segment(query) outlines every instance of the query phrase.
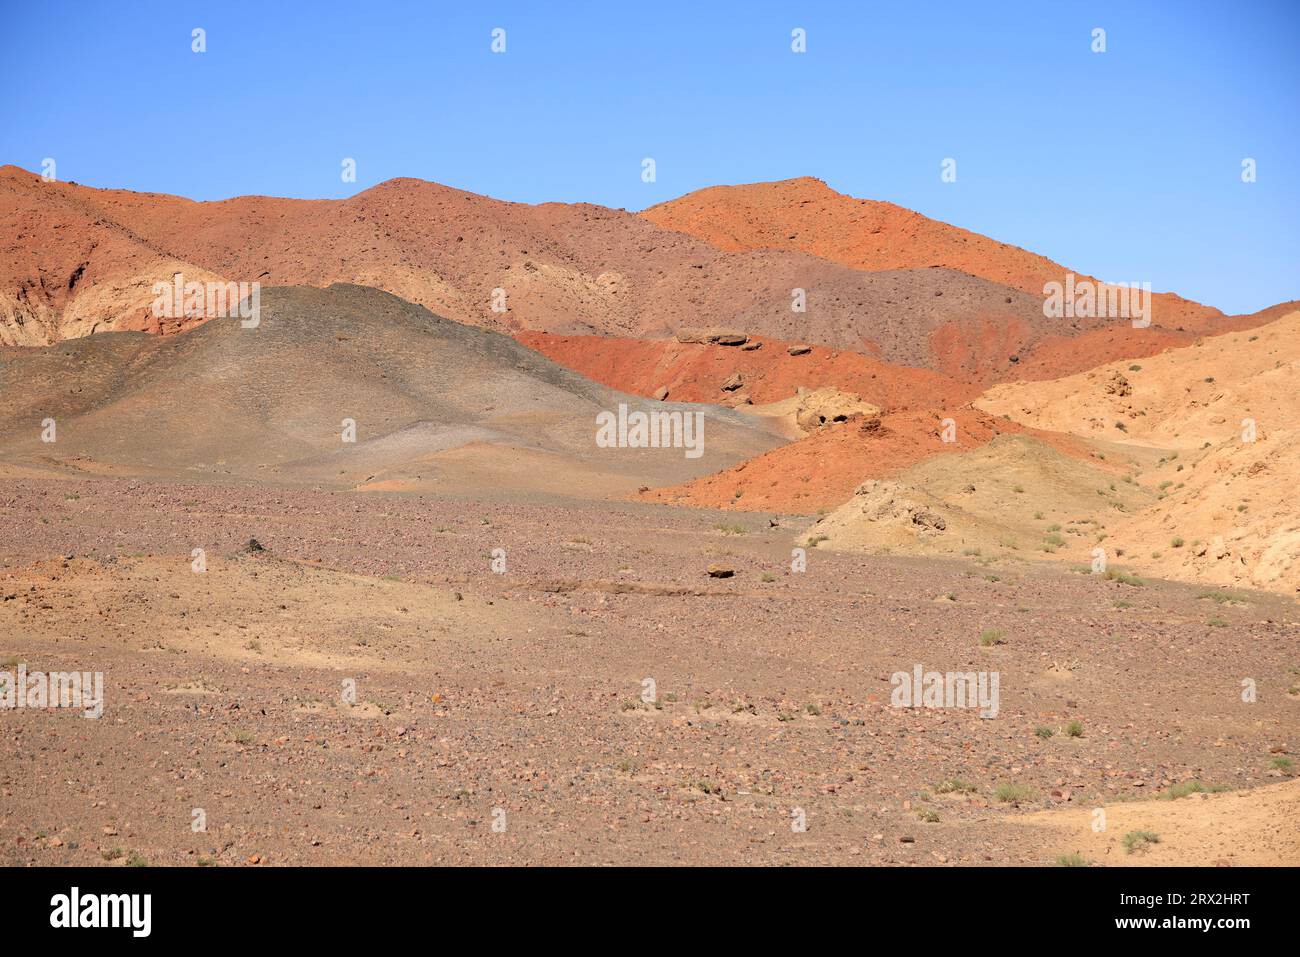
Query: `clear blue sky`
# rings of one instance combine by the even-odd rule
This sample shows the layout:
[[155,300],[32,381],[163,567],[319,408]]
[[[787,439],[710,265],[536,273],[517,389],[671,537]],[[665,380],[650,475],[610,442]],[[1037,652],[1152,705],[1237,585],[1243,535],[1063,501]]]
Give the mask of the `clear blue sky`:
[[[5,77],[0,94],[0,161],[38,171],[44,156],[57,159],[59,179],[211,199],[251,193],[304,197],[343,197],[394,176],[415,176],[505,199],[583,201],[636,209],[709,185],[813,175],[854,196],[888,200],[1035,251],[1102,279],[1146,281],[1236,313],[1300,296],[1300,7],[1298,0],[1039,2],[593,3],[486,3],[278,2],[56,2],[6,4],[0,47]],[[1258,182],[1241,183],[1242,157],[1257,159]],[[789,50],[793,27],[807,29],[807,54]],[[339,179],[344,156],[358,160],[357,184]],[[957,159],[957,183],[940,183],[940,162]],[[191,53],[192,28],[207,29],[207,53]],[[490,52],[492,28],[506,29],[507,53]],[[1092,28],[1106,29],[1107,53],[1090,52]],[[641,159],[657,160],[657,183],[641,182]]]

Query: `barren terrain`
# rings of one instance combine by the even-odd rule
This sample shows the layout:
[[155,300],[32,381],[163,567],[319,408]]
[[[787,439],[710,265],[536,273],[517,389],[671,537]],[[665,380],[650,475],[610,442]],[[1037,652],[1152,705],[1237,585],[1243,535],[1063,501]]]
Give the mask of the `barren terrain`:
[[[1077,850],[1093,864],[1146,861],[1111,845],[1138,826],[1161,834],[1150,861],[1296,864],[1296,841],[1284,835],[1300,795],[1274,763],[1296,750],[1296,604],[1262,592],[1222,606],[1194,587],[1150,581],[1142,588],[1016,560],[986,564],[810,552],[806,573],[790,572],[790,549],[808,522],[640,505],[596,505],[517,495],[512,502],[197,484],[10,479],[0,500],[0,652],[9,668],[103,670],[106,684],[104,718],[26,709],[6,712],[0,779],[0,859],[9,864],[681,863],[1046,864]],[[890,674],[920,665],[938,670],[998,670],[1001,708],[993,720],[969,710],[891,708]],[[1207,843],[1196,789],[1244,791],[1213,799],[1271,831],[1241,846],[1218,829]],[[1093,807],[1113,815],[1106,841],[1090,832]],[[491,571],[489,552],[501,546],[509,558],[504,575]],[[1243,703],[1240,681],[1258,682],[1258,701]],[[207,571],[192,571],[192,548],[206,548]],[[730,566],[731,578],[710,578],[709,564]],[[644,678],[654,679],[655,701],[642,701]],[[195,808],[204,811],[207,831],[192,831]],[[1004,635],[994,646],[978,640],[991,627]]]
[[[391,180],[344,200],[301,201],[252,196],[212,203],[54,182],[5,166],[0,178],[0,695],[21,672],[103,672],[103,717],[37,706],[0,707],[0,864],[36,864],[1299,864],[1300,512],[1296,508],[1300,318],[1291,302],[1238,318],[1163,292],[1149,329],[1112,317],[1046,318],[1041,287],[1068,271],[1050,260],[885,203],[842,196],[813,178],[703,190],[637,214],[582,204],[513,204],[414,179]],[[154,315],[153,283],[259,282],[260,316]],[[991,711],[968,701],[897,701],[898,676],[936,674],[950,682],[998,682]],[[655,447],[602,439],[597,424],[617,411],[668,424]],[[673,422],[699,422],[699,445],[668,440]]]

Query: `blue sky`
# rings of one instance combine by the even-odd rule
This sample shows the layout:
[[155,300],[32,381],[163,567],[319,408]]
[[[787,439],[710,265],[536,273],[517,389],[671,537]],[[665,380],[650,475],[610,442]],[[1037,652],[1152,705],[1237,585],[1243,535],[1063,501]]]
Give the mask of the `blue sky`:
[[[212,199],[248,193],[339,198],[395,176],[415,176],[505,199],[585,201],[636,210],[705,186],[813,175],[846,194],[890,201],[1039,253],[1105,280],[1143,281],[1239,313],[1300,295],[1300,2],[957,2],[677,3],[420,3],[134,2],[10,4],[0,42],[6,78],[0,93],[0,161],[33,170],[53,156],[62,180]],[[340,181],[342,158],[357,159],[357,183]],[[790,32],[807,30],[807,53],[791,53]],[[207,31],[207,53],[191,52],[191,29]],[[1257,183],[1240,181],[1245,156],[1257,161]],[[957,160],[957,182],[940,182],[940,163]],[[494,27],[506,29],[506,53],[489,49]],[[644,156],[657,162],[657,182],[640,179]],[[1095,27],[1106,29],[1106,53],[1090,51]]]

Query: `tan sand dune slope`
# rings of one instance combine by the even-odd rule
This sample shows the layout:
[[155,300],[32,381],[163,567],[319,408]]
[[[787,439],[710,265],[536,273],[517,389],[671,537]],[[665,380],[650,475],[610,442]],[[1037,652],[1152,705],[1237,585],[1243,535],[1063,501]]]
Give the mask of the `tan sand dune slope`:
[[1087,563],[1098,538],[1122,517],[1154,500],[1153,492],[1120,481],[1102,468],[1066,455],[1034,436],[1002,435],[972,451],[931,457],[889,479],[871,479],[859,486],[850,500],[813,526],[808,537],[822,547],[882,553],[985,556],[1018,555],[1027,558],[1055,558]]
[[1300,422],[1300,310],[1258,328],[1201,339],[1194,344],[1135,361],[1119,361],[1051,382],[1011,383],[992,387],[976,403],[977,407],[1037,428],[1102,438],[1114,442],[1186,449],[1236,439],[1246,418],[1254,419],[1258,431],[1295,428]]
[[1182,472],[1165,470],[1162,482],[1174,482],[1156,503],[1115,527],[1107,548],[1125,550],[1124,561],[1150,574],[1211,584],[1266,589],[1300,594],[1300,509],[1295,496],[1300,477],[1300,429],[1274,430],[1251,443],[1224,441],[1194,461],[1190,459]]
[[[1148,573],[1208,583],[1289,591],[1300,591],[1300,510],[1294,498],[1300,478],[1300,312],[1294,312],[1257,329],[1218,336],[1136,362],[1113,363],[1093,371],[1050,382],[1009,384],[990,389],[975,406],[1031,426],[1105,440],[1114,449],[1130,451],[1134,479],[1160,493],[1157,502],[1114,527],[1106,548],[1124,552],[1124,560]],[[1142,466],[1159,455],[1154,467]]]

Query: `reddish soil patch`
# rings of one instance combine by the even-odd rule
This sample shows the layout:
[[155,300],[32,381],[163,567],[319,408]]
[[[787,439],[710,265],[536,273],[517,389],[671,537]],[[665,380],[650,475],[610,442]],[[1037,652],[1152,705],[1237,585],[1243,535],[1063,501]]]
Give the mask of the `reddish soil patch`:
[[590,336],[563,336],[527,331],[516,336],[522,344],[591,379],[633,394],[652,396],[664,386],[671,401],[720,403],[727,395],[720,386],[737,372],[743,380],[742,390],[757,404],[775,402],[793,395],[801,385],[810,389],[831,385],[883,408],[958,406],[978,394],[978,388],[928,370],[888,364],[859,353],[814,346],[804,355],[790,356],[787,342],[761,338],[761,348],[749,351],[733,346],[686,344],[671,340],[643,340]]
[[[900,411],[881,416],[879,427],[873,428],[859,419],[832,425],[799,441],[777,448],[727,470],[686,483],[642,493],[642,499],[696,507],[735,509],[741,511],[786,511],[809,513],[836,507],[851,497],[855,488],[867,479],[889,477],[931,456],[973,450],[1003,433],[1033,433],[1068,455],[1087,456],[1083,443],[1071,437],[1031,430],[966,406],[942,412],[930,410]],[[957,423],[957,442],[945,443],[941,440],[942,421],[949,416]]]
[[[927,370],[888,364],[862,354],[814,346],[806,355],[790,356],[786,342],[764,339],[758,350],[746,351],[738,347],[586,336],[561,336],[535,332],[519,334],[518,341],[580,374],[634,394],[653,396],[658,389],[668,387],[668,400],[719,403],[730,397],[720,386],[732,375],[741,374],[744,391],[759,405],[788,398],[801,386],[811,389],[829,385],[856,394],[884,410],[879,428],[865,429],[859,420],[838,424],[726,470],[683,484],[643,492],[643,499],[697,507],[808,512],[840,506],[863,480],[891,476],[933,455],[972,450],[999,434],[1031,431],[967,406],[979,387]],[[1056,433],[1034,432],[1064,453],[1082,458],[1091,456],[1080,440]],[[939,436],[946,416],[957,422],[957,443],[944,443]]]
[[1017,376],[1021,353],[1031,347],[1036,332],[1024,318],[984,314],[959,322],[947,322],[930,333],[930,346],[934,366],[941,371],[964,381],[989,383]]

